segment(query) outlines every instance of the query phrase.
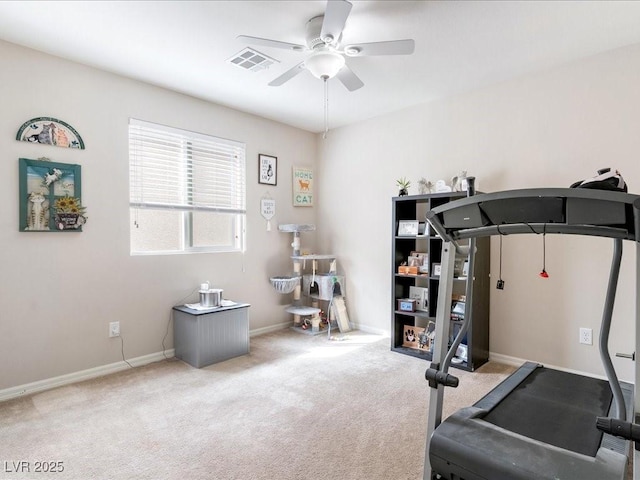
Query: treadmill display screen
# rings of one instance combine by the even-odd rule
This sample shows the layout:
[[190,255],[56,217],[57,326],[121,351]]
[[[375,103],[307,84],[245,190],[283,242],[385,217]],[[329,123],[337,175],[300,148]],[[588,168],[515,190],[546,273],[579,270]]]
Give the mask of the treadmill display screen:
[[491,223],[496,225],[522,223],[565,223],[564,199],[557,197],[521,197],[519,198],[513,198],[481,202],[479,206]]

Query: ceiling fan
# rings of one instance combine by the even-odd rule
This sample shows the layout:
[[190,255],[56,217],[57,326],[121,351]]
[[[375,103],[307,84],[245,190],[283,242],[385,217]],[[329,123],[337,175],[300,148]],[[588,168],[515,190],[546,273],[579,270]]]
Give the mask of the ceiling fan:
[[346,64],[346,57],[390,55],[406,55],[414,53],[415,43],[413,39],[341,45],[341,41],[343,30],[352,7],[351,3],[345,0],[328,0],[326,9],[324,14],[311,18],[306,24],[306,45],[295,44],[262,38],[243,35],[236,37],[249,44],[265,46],[303,52],[311,52],[307,58],[270,82],[269,86],[280,86],[297,75],[304,70],[308,70],[316,77],[325,81],[336,76],[349,91],[354,91],[362,87],[364,83]]

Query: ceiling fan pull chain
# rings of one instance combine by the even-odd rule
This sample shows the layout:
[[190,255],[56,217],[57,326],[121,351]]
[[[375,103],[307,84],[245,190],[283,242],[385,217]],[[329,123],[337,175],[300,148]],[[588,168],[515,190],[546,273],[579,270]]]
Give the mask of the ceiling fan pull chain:
[[328,131],[328,109],[329,105],[328,92],[328,81],[327,77],[323,78],[324,82],[324,124],[325,128],[324,130],[323,139],[326,139]]

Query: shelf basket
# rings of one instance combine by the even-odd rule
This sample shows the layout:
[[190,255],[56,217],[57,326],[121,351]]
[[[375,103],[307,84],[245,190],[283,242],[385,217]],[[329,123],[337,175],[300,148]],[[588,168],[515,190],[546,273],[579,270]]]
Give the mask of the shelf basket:
[[276,291],[283,294],[287,294],[292,293],[295,289],[300,283],[300,276],[276,276],[270,278],[270,282]]

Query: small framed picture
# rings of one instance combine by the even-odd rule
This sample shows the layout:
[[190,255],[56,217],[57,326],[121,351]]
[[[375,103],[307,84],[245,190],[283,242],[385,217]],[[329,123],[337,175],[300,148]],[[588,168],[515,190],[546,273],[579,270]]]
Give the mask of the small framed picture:
[[462,276],[467,277],[469,273],[469,261],[465,261],[463,264],[462,271]]
[[408,221],[398,221],[398,236],[417,236],[419,228],[419,222],[416,220],[412,220]]
[[404,335],[403,342],[402,346],[417,349],[424,349],[428,351],[428,346],[427,337],[425,334],[425,328],[409,325],[404,325]]
[[263,154],[259,154],[259,178],[258,180],[260,184],[277,185],[277,157],[267,155]]
[[411,312],[415,312],[417,303],[416,299],[406,298],[404,299],[397,299],[397,309],[400,311]]
[[416,310],[423,311],[428,311],[428,288],[424,287],[410,286],[409,294],[409,298],[416,299]]
[[441,274],[441,264],[439,263],[434,263],[432,266],[433,276],[439,277]]

